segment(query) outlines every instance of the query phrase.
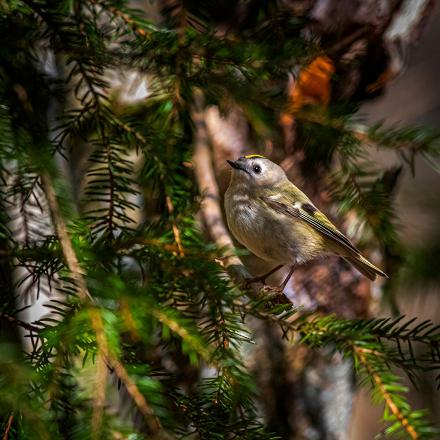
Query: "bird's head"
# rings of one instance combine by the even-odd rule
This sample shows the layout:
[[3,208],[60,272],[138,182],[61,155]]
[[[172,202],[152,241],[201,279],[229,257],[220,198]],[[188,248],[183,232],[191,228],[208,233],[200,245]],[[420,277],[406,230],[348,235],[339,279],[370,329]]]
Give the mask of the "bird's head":
[[236,161],[226,160],[232,168],[231,185],[240,184],[250,187],[271,187],[279,185],[283,183],[288,179],[283,169],[278,165],[263,156],[255,154],[239,157]]

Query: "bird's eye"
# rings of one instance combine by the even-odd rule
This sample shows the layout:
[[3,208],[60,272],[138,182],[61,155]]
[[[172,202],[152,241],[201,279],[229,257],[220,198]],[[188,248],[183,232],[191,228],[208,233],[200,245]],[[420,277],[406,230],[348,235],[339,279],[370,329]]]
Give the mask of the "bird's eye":
[[258,165],[254,165],[253,168],[254,173],[258,174],[262,173],[260,172],[262,171],[260,166]]

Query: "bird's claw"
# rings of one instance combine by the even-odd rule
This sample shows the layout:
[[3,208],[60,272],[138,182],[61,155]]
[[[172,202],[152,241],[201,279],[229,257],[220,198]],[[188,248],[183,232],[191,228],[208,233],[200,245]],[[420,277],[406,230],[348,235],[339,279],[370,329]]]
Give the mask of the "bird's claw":
[[264,286],[262,290],[263,294],[266,294],[265,297],[267,300],[267,306],[270,308],[282,304],[287,304],[291,303],[289,299],[284,295],[284,288],[281,286]]
[[263,289],[261,290],[265,293],[270,293],[271,295],[271,296],[275,297],[283,294],[283,288],[279,286],[274,286],[264,285]]
[[255,277],[253,278],[249,278],[244,281],[244,287],[245,289],[249,289],[250,288],[252,284],[258,283],[262,283],[264,287],[265,285],[266,278],[264,277]]
[[268,305],[272,304],[272,306],[280,304],[291,303],[288,299],[284,294],[284,285],[278,286],[274,286],[266,285],[265,283],[266,277],[256,277],[245,280],[244,285],[245,289],[249,289],[250,285],[258,282],[264,284],[260,291],[260,294],[263,294],[268,302]]

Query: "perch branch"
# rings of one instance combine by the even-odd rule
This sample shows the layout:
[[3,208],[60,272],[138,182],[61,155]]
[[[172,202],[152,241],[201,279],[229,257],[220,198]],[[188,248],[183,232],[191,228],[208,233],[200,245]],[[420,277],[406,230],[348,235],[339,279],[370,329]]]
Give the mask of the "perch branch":
[[[250,277],[250,275],[236,254],[235,248],[231,237],[224,223],[220,202],[221,198],[212,163],[212,158],[207,130],[204,118],[204,113],[199,102],[192,114],[192,119],[195,126],[195,143],[193,160],[196,178],[200,192],[202,195],[201,212],[207,229],[212,239],[223,252],[224,256],[223,262],[225,267],[233,278],[241,282]],[[200,95],[198,100],[201,101]]]

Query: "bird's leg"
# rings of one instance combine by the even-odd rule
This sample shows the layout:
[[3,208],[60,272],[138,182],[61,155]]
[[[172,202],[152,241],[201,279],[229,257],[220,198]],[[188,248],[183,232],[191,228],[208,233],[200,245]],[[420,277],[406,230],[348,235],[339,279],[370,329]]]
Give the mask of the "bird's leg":
[[277,266],[268,272],[263,275],[252,278],[246,280],[245,283],[246,288],[247,288],[252,284],[257,282],[261,282],[264,286],[267,278],[271,275],[276,272],[284,266],[282,265],[278,265],[280,266]]
[[290,270],[288,274],[283,282],[279,287],[281,291],[282,292],[286,286],[291,277],[292,276],[295,269],[295,265],[292,265]]
[[295,265],[292,265],[289,272],[284,280],[280,286],[275,287],[271,287],[267,286],[266,289],[276,294],[282,294],[295,269]]

